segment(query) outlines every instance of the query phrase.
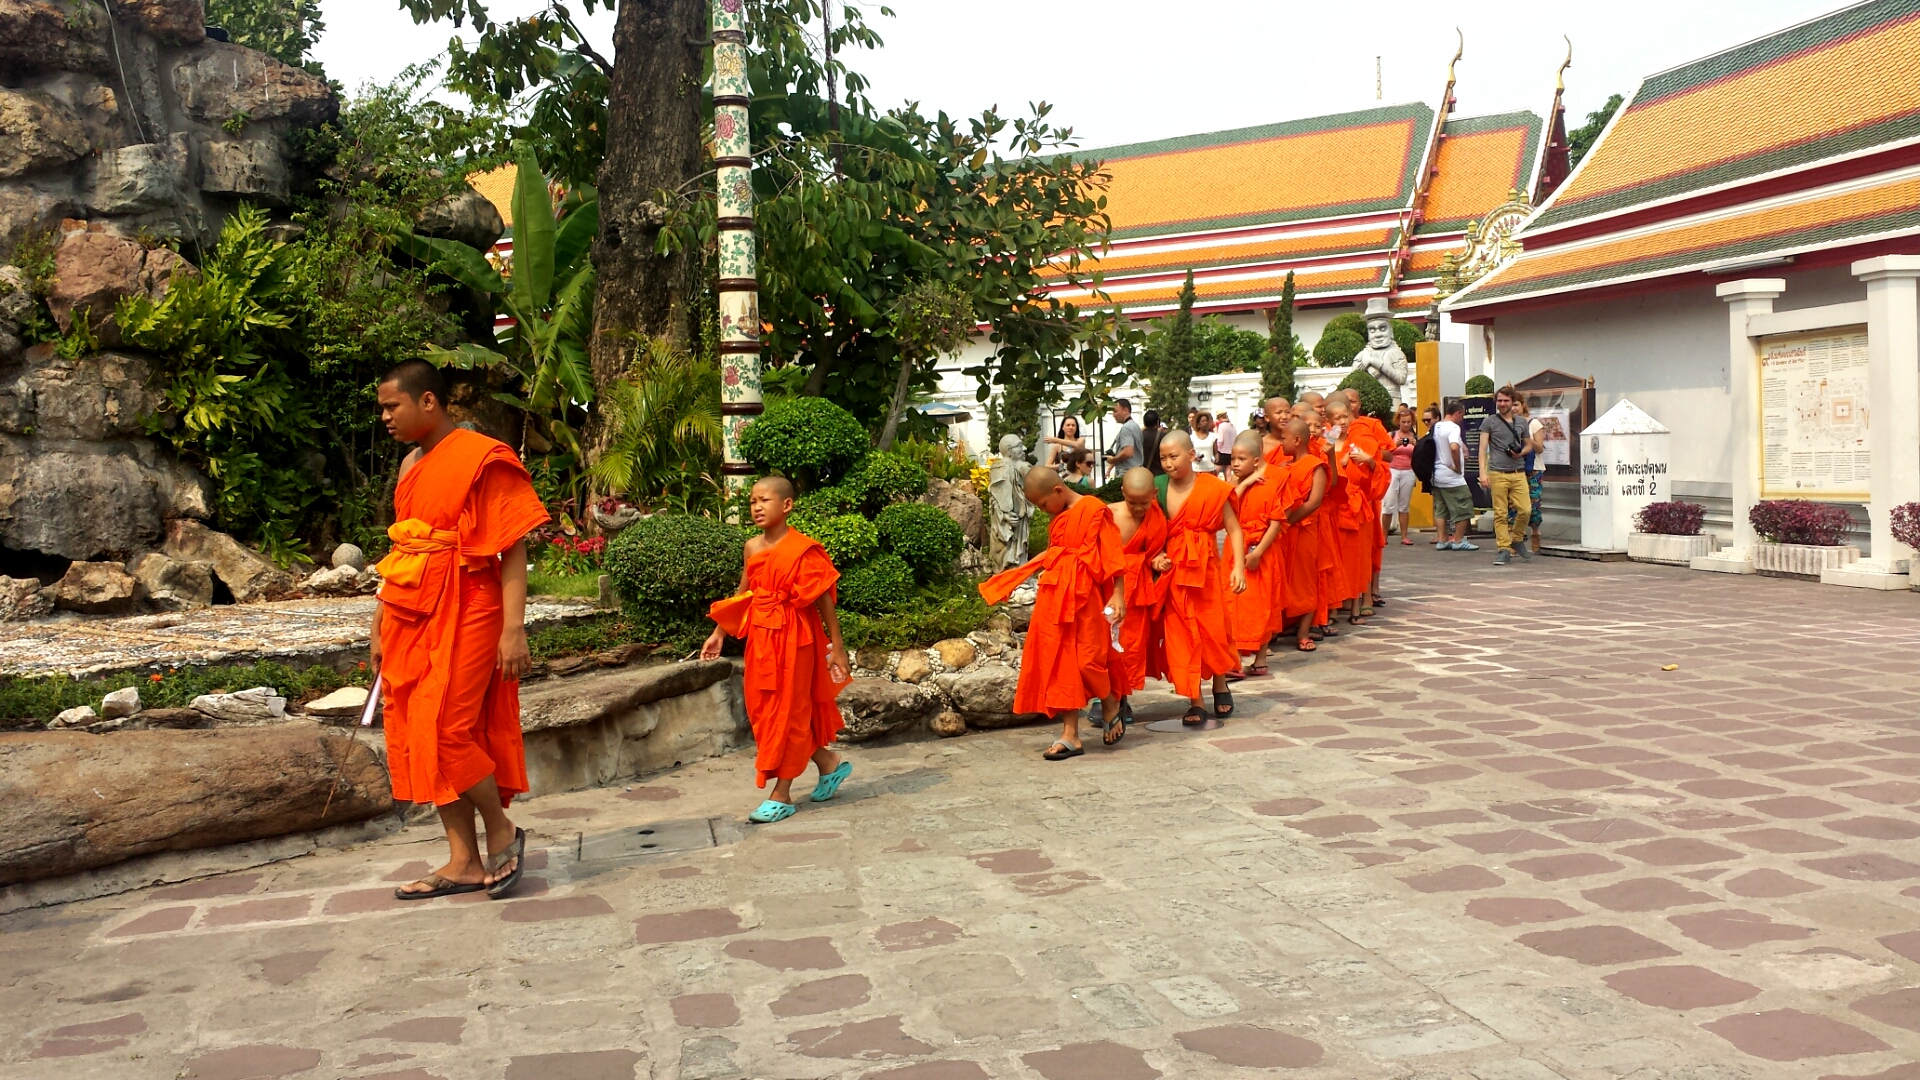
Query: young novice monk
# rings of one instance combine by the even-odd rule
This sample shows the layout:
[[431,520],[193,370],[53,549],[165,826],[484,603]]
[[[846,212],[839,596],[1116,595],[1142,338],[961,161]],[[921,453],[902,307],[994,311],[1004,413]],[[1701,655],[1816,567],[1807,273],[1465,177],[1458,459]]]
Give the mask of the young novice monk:
[[1391,472],[1384,462],[1392,453],[1392,435],[1379,420],[1361,412],[1359,391],[1349,387],[1345,392],[1357,432],[1369,455],[1379,464],[1371,476],[1370,499],[1375,512],[1375,536],[1372,546],[1368,593],[1371,604],[1362,608],[1360,613],[1365,616],[1374,614],[1373,608],[1384,605],[1379,593],[1379,580],[1386,543],[1386,515],[1378,512],[1392,480]]
[[1103,743],[1118,743],[1126,732],[1117,689],[1124,677],[1112,636],[1125,617],[1127,594],[1121,581],[1124,565],[1120,535],[1106,504],[1067,487],[1054,469],[1038,465],[1027,472],[1022,489],[1028,501],[1051,516],[1047,550],[1029,562],[991,577],[978,587],[988,604],[1000,603],[1034,573],[1041,574],[1025,645],[1012,709],[1016,714],[1041,713],[1062,719],[1062,734],[1043,755],[1048,760],[1062,760],[1084,754],[1079,734],[1080,713],[1091,699],[1102,700]]
[[1284,619],[1295,628],[1297,649],[1308,653],[1318,648],[1309,635],[1317,616],[1325,612],[1319,605],[1320,532],[1316,518],[1322,507],[1328,485],[1327,462],[1310,451],[1310,428],[1304,420],[1291,419],[1282,427],[1282,450],[1289,458],[1277,513],[1286,524],[1281,537],[1281,557],[1287,579]]
[[[507,818],[504,808],[529,788],[519,715],[518,681],[531,664],[524,625],[527,567],[525,537],[549,519],[522,463],[507,444],[457,426],[445,407],[448,389],[440,369],[416,359],[393,368],[375,388],[381,416],[391,436],[416,445],[402,463],[394,496],[395,522],[388,530],[393,549],[379,564],[384,580],[375,608],[369,651],[384,690],[386,747],[394,799],[437,806],[452,856],[439,870],[394,891],[401,901],[486,890],[495,898],[506,895],[520,881],[526,835]],[[477,812],[485,824],[487,859],[482,863],[474,819]]]
[[789,480],[775,476],[760,479],[750,491],[750,517],[763,533],[746,541],[743,577],[737,594],[711,605],[709,615],[718,625],[702,647],[702,659],[718,658],[727,635],[746,638],[744,685],[746,709],[756,743],[756,787],[775,781],[770,795],[748,818],[755,823],[771,823],[794,815],[791,785],[811,761],[820,774],[809,798],[816,803],[832,799],[851,772],[851,765],[827,748],[843,725],[836,699],[850,677],[835,608],[837,573],[821,544],[786,524],[795,496]]
[[1114,692],[1120,696],[1120,711],[1125,722],[1132,722],[1132,710],[1128,695],[1143,688],[1147,677],[1162,677],[1165,669],[1159,630],[1164,583],[1156,579],[1151,563],[1165,547],[1168,523],[1158,501],[1154,474],[1143,465],[1128,470],[1122,477],[1123,502],[1109,505],[1122,540],[1124,594],[1128,601],[1120,630],[1119,683]]
[[1270,482],[1263,471],[1262,440],[1260,432],[1249,430],[1236,435],[1231,452],[1231,467],[1237,483],[1230,503],[1238,520],[1246,546],[1244,590],[1227,596],[1233,642],[1237,651],[1253,658],[1246,677],[1268,676],[1267,657],[1268,643],[1274,631],[1273,618],[1277,582],[1284,580],[1278,552],[1274,551],[1282,524],[1271,521],[1279,512],[1277,501],[1281,488],[1278,483]]
[[1357,426],[1344,394],[1337,394],[1328,401],[1329,431],[1333,436],[1335,470],[1345,483],[1341,484],[1334,518],[1341,547],[1342,597],[1349,607],[1348,624],[1361,625],[1363,608],[1371,611],[1370,594],[1374,553],[1379,532],[1378,502],[1373,493],[1375,472],[1382,468],[1371,451],[1374,442],[1368,434]]
[[[1199,689],[1203,679],[1212,678],[1215,717],[1230,717],[1234,704],[1225,675],[1239,669],[1239,658],[1229,637],[1225,595],[1246,590],[1245,545],[1237,517],[1229,503],[1230,485],[1213,475],[1195,474],[1193,444],[1185,432],[1173,431],[1162,437],[1161,458],[1165,473],[1163,495],[1168,516],[1168,537],[1164,551],[1150,563],[1167,584],[1161,629],[1168,679],[1175,691],[1191,703],[1182,723],[1198,727],[1206,722]],[[1216,533],[1226,528],[1231,569],[1224,577],[1217,571]]]

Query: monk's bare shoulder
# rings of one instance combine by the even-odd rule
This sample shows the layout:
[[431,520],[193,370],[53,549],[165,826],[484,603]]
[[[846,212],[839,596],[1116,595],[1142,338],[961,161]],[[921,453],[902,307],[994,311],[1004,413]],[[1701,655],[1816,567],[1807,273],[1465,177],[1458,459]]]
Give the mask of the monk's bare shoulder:
[[744,554],[749,555],[756,554],[770,547],[764,535],[757,535],[747,539],[744,549]]
[[1108,508],[1113,518],[1117,524],[1123,523],[1132,524],[1134,517],[1131,506],[1124,501],[1108,504]]
[[404,478],[423,456],[422,450],[416,446],[404,457],[399,469],[396,481]]

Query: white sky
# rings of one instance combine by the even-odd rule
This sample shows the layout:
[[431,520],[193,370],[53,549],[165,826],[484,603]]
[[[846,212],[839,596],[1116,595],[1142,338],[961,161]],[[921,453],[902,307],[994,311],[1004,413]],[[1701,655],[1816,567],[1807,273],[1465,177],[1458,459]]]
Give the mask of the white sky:
[[[1834,0],[1625,0],[1561,5],[1459,0],[1450,5],[1393,0],[1360,4],[1266,0],[1106,0],[1071,5],[1020,0],[890,0],[895,17],[880,16],[877,4],[861,3],[887,46],[847,59],[872,80],[871,98],[882,108],[913,99],[925,110],[965,116],[997,103],[1005,114],[1024,113],[1028,101],[1051,101],[1054,121],[1073,127],[1081,146],[1096,147],[1287,120],[1368,107],[1375,103],[1375,54],[1381,55],[1383,101],[1436,103],[1460,25],[1467,51],[1458,69],[1458,116],[1548,107],[1567,34],[1574,40],[1574,65],[1567,74],[1570,128],[1614,92],[1627,93],[1646,75],[1844,6]],[[406,65],[442,54],[451,24],[414,25],[393,0],[322,0],[327,31],[315,51],[330,75],[352,89],[365,80],[385,81]],[[490,9],[498,19],[541,8],[540,0],[493,0]],[[598,48],[610,55],[612,14],[600,12],[589,23]]]

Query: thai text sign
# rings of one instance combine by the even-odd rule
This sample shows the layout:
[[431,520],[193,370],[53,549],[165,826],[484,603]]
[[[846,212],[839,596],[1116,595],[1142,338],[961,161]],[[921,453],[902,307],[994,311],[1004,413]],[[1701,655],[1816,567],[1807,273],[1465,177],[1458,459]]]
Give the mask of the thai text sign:
[[1868,375],[1868,336],[1864,329],[1838,329],[1763,338],[1760,344],[1762,498],[1799,498],[1864,501],[1870,494]]

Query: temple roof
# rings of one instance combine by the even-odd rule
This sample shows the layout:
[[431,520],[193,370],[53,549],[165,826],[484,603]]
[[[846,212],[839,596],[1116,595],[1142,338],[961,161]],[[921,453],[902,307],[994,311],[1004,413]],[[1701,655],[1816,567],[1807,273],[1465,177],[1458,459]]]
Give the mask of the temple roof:
[[1528,227],[1530,234],[1647,206],[1920,139],[1920,0],[1872,0],[1648,77],[1612,121],[1593,150]]
[[1448,299],[1447,309],[1465,318],[1476,308],[1694,273],[1728,271],[1753,264],[1920,233],[1920,57],[1920,0],[1871,0],[1646,78],[1562,187],[1514,235],[1522,253]]
[[1447,122],[1436,161],[1436,174],[1424,208],[1424,218],[1417,235],[1464,231],[1466,226],[1507,201],[1512,190],[1530,191],[1541,142],[1543,118],[1531,112],[1524,111]]

